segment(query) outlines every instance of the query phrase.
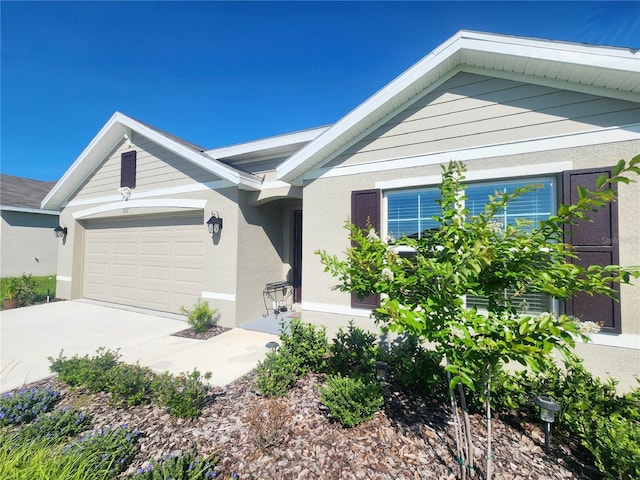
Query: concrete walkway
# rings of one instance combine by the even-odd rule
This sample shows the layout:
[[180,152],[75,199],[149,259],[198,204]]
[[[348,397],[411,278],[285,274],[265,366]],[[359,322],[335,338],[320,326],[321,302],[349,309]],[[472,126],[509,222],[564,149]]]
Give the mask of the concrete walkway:
[[0,392],[4,392],[50,375],[48,357],[57,357],[62,349],[65,356],[94,354],[99,347],[105,347],[113,350],[119,348],[123,361],[130,363],[138,362],[159,372],[168,371],[175,374],[196,369],[203,373],[209,371],[213,374],[210,384],[225,385],[251,371],[267,352],[265,343],[277,339],[276,335],[236,328],[208,340],[194,340],[170,335],[190,327],[185,321],[79,301],[65,301],[4,311],[0,312]]

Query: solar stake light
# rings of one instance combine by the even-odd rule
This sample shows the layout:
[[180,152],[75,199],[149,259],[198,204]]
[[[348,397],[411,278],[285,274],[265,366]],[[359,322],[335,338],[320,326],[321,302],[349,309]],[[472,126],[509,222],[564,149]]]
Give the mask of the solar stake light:
[[385,381],[389,367],[387,363],[382,361],[375,361],[374,365],[376,372],[376,379],[380,381]]
[[545,423],[545,452],[549,453],[550,449],[551,429],[551,423],[553,423],[555,419],[555,415],[560,409],[560,405],[550,397],[541,395],[534,398],[534,403],[540,407],[540,417]]
[[277,349],[278,349],[279,345],[278,343],[274,341],[270,341],[264,346],[269,349],[270,349],[271,353],[276,353]]

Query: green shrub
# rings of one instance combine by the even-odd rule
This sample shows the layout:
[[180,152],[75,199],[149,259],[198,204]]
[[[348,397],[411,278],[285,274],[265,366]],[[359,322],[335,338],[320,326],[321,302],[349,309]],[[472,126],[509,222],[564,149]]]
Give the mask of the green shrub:
[[112,368],[108,371],[107,388],[112,395],[111,401],[114,406],[132,406],[150,402],[152,395],[151,391],[153,380],[155,376],[151,369],[141,366],[137,363],[133,365],[131,364],[122,363]]
[[369,419],[384,405],[384,401],[381,384],[375,381],[349,377],[344,377],[339,374],[327,377],[326,387],[320,386],[320,396],[322,404],[329,408],[331,416],[338,420],[344,427],[352,427]]
[[594,455],[596,467],[603,473],[604,478],[608,480],[635,479],[640,478],[640,422],[625,418],[618,414],[607,417],[596,418],[594,435],[590,438],[583,439],[583,445]]
[[90,418],[79,411],[69,408],[57,409],[47,414],[39,416],[35,421],[24,428],[20,433],[23,438],[32,440],[43,439],[53,442],[63,441],[78,434],[87,429],[90,424]]
[[217,313],[217,309],[210,309],[207,301],[198,301],[190,311],[181,305],[180,312],[187,315],[189,324],[198,332],[202,332],[206,331],[215,325],[214,315]]
[[206,458],[199,458],[194,452],[186,452],[178,456],[171,455],[160,461],[152,461],[145,466],[138,469],[135,474],[129,477],[132,480],[164,480],[168,479],[181,480],[203,480],[216,477],[217,473],[215,467],[217,460],[215,456],[211,456]]
[[[55,276],[40,276],[38,277],[30,276],[28,281],[33,290],[34,296],[30,303],[46,301],[47,295],[52,299],[55,298],[56,288],[56,281]],[[16,292],[18,289],[24,287],[19,287],[23,282],[23,277],[5,277],[0,279],[0,286],[1,294],[3,299],[12,298],[16,298]]]
[[17,283],[15,291],[15,298],[17,299],[20,306],[24,306],[29,305],[33,303],[36,296],[36,284],[33,279],[31,274],[27,275],[24,273]]
[[97,355],[93,357],[86,355],[82,357],[76,356],[69,359],[61,352],[57,358],[48,357],[51,371],[58,374],[58,378],[62,381],[73,386],[83,385],[93,392],[108,391],[110,380],[111,370],[120,364],[119,360],[120,356],[118,350],[112,351],[101,347],[97,351]]
[[280,351],[286,351],[297,357],[301,360],[300,366],[304,371],[309,370],[318,373],[323,371],[327,365],[327,358],[329,350],[325,326],[320,327],[310,324],[305,324],[298,318],[292,318],[287,328],[283,323],[281,326],[280,341],[281,339]]
[[154,382],[153,389],[154,398],[160,405],[168,408],[170,414],[175,417],[190,419],[196,418],[200,415],[210,387],[202,382],[211,378],[211,373],[208,372],[203,375],[195,368],[191,373],[184,372],[177,376],[172,376],[166,372],[158,377]]
[[331,346],[331,367],[334,372],[344,375],[362,376],[371,377],[375,376],[374,364],[379,354],[379,349],[376,343],[376,335],[361,328],[354,325],[351,320],[346,331],[341,326],[338,331]]
[[285,395],[292,387],[299,378],[304,370],[302,367],[302,360],[297,356],[285,350],[274,353],[268,353],[263,361],[259,362],[256,368],[256,387],[264,397],[276,397]]
[[82,468],[88,468],[100,478],[113,478],[119,473],[125,470],[131,462],[135,454],[137,445],[138,430],[132,430],[125,425],[115,428],[108,427],[101,429],[96,429],[86,434],[63,451],[63,456],[81,459]]
[[437,352],[425,349],[420,343],[419,337],[413,335],[409,335],[399,340],[391,347],[389,352],[384,359],[390,366],[390,375],[399,387],[405,390],[428,393],[432,398],[445,398],[448,393],[446,389],[447,382],[444,370],[440,365],[441,357]]
[[60,399],[60,393],[48,387],[44,388],[24,388],[14,393],[7,393],[0,397],[0,426],[15,425],[30,422],[39,416],[50,410]]

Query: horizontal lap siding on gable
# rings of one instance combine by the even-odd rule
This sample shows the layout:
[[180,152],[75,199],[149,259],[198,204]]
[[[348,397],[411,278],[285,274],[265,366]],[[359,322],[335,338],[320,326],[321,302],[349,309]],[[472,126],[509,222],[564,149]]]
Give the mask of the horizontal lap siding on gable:
[[432,92],[428,93],[420,99],[331,161],[327,166],[351,165],[459,149],[565,134],[634,123],[640,121],[640,104],[525,83],[465,73],[459,73]]
[[136,191],[147,191],[157,189],[217,181],[219,178],[187,160],[140,136],[134,136],[134,141],[130,147],[125,142],[114,150],[109,157],[94,173],[79,190],[73,199],[80,200],[117,194],[120,183],[120,173],[121,153],[136,149],[137,154]]

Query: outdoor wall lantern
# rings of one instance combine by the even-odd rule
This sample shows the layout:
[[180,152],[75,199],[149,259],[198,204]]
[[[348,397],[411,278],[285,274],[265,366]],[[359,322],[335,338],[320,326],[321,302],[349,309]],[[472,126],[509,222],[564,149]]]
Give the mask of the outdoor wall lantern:
[[68,231],[67,227],[62,227],[59,225],[54,228],[54,233],[57,238],[63,238],[67,236]]
[[551,423],[553,423],[555,419],[555,413],[560,410],[560,405],[551,398],[546,396],[537,396],[533,399],[535,404],[540,407],[540,417],[545,423],[545,450],[548,454],[550,450],[551,428]]
[[376,379],[380,381],[385,381],[386,379],[388,368],[389,368],[387,363],[382,361],[377,361],[374,363],[374,367],[376,371]]
[[277,349],[278,349],[279,345],[278,343],[274,341],[270,341],[264,346],[269,349],[271,353],[276,353]]
[[218,211],[213,211],[210,218],[206,223],[208,227],[209,234],[219,234],[223,226],[223,219],[219,215]]

